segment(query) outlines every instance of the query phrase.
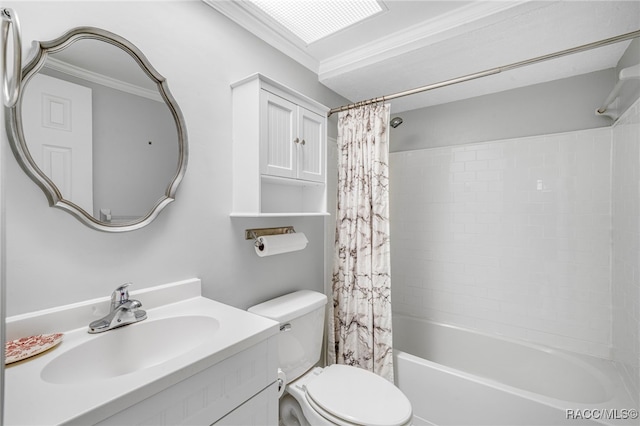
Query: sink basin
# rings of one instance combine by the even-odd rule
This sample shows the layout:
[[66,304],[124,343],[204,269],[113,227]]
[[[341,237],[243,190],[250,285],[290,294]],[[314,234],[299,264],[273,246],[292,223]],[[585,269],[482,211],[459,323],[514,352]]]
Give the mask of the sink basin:
[[112,378],[155,366],[175,358],[205,343],[221,326],[215,318],[204,316],[178,316],[154,320],[149,319],[102,333],[88,341],[61,353],[46,365],[41,372],[41,377],[44,381],[55,384],[79,384]]

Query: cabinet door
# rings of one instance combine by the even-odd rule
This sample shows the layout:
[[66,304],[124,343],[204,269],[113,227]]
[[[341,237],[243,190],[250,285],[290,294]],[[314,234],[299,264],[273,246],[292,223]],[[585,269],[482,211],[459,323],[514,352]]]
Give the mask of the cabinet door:
[[298,178],[311,181],[324,182],[325,176],[325,155],[326,151],[325,146],[326,142],[325,133],[325,118],[317,114],[300,107],[299,110],[299,120],[298,124],[299,128],[300,140],[298,146]]
[[297,108],[295,104],[266,91],[262,91],[262,98],[260,140],[261,174],[274,176],[295,178],[297,174],[297,139]]
[[215,426],[278,426],[279,406],[279,399],[277,393],[277,383],[273,383],[272,385],[262,391],[221,419],[214,423]]

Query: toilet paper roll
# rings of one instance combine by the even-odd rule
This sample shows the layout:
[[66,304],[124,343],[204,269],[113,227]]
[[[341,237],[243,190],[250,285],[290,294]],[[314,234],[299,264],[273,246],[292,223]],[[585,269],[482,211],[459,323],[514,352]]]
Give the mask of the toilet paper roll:
[[261,257],[275,255],[304,249],[309,242],[303,232],[297,232],[295,233],[267,236],[262,236],[256,239],[255,248],[257,255]]
[[280,369],[278,369],[277,377],[278,385],[278,398],[279,398],[284,394],[287,382],[285,373]]

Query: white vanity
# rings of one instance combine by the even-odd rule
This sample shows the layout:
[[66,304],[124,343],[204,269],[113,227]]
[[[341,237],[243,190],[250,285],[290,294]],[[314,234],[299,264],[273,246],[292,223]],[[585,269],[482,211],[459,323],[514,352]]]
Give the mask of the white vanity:
[[187,424],[198,425],[276,425],[278,421],[277,371],[275,337],[278,332],[278,323],[202,297],[199,278],[131,292],[132,296],[141,301],[149,316],[146,320],[98,334],[88,334],[86,325],[109,312],[109,301],[107,297],[34,313],[7,318],[7,340],[31,335],[64,332],[63,341],[55,347],[39,355],[5,366],[5,423],[12,425],[32,424],[169,425]]

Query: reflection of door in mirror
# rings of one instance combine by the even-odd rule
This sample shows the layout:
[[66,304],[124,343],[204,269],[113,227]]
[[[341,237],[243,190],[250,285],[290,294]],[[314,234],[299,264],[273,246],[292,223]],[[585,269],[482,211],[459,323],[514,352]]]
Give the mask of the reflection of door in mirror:
[[91,89],[42,74],[33,75],[24,93],[22,102],[23,126],[29,151],[40,168],[59,189],[63,197],[89,212],[93,212],[92,99]]

